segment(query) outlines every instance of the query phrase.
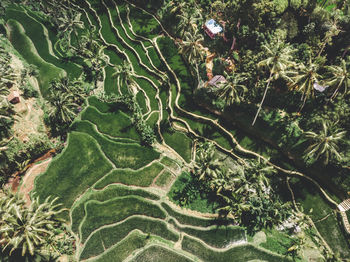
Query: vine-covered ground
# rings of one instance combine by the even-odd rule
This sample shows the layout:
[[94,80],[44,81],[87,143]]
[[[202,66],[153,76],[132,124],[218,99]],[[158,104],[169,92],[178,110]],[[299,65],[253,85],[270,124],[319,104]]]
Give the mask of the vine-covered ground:
[[[99,0],[80,0],[77,7],[83,12],[82,21],[96,28],[100,39],[106,47],[104,53],[109,60],[104,69],[104,91],[108,94],[127,94],[126,87],[118,86],[112,76],[114,66],[126,61],[130,62],[137,85],[136,98],[142,109],[144,118],[156,131],[158,138],[154,148],[142,146],[140,137],[132,124],[130,114],[100,101],[94,95],[87,99],[87,106],[71,126],[66,146],[62,153],[52,161],[47,170],[36,179],[34,192],[44,199],[49,195],[58,196],[68,210],[64,216],[69,222],[77,240],[77,259],[91,261],[233,261],[248,261],[257,259],[267,261],[289,261],[282,253],[283,247],[269,238],[273,233],[275,238],[283,238],[282,234],[266,231],[267,239],[260,241],[246,235],[244,229],[227,220],[218,220],[216,215],[185,210],[178,207],[170,201],[167,195],[176,179],[194,158],[195,140],[205,138],[213,142],[222,153],[232,157],[248,155],[253,151],[265,156],[276,154],[274,150],[236,130],[224,128],[210,112],[204,112],[195,107],[192,98],[193,81],[172,40],[163,32],[160,24],[149,14],[123,1]],[[38,67],[41,90],[44,97],[47,93],[48,83],[59,75],[80,76],[81,67],[73,62],[62,62],[56,37],[41,17],[30,11],[14,6],[6,14],[12,43],[25,59]],[[331,248],[345,257],[349,255],[344,235],[337,223],[336,215],[317,186],[301,177],[290,182],[297,201],[302,203],[305,212],[310,213],[319,231]],[[164,128],[161,124],[163,120],[170,120],[174,128]],[[285,198],[291,198],[287,188]]]

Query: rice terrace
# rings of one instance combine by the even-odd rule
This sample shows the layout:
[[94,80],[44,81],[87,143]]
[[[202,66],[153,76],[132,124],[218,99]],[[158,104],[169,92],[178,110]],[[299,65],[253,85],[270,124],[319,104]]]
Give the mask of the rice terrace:
[[174,0],[155,1],[125,0],[0,0],[0,261],[126,261],[130,262],[325,261],[350,261],[350,51],[350,2],[337,0],[244,0],[240,1]]

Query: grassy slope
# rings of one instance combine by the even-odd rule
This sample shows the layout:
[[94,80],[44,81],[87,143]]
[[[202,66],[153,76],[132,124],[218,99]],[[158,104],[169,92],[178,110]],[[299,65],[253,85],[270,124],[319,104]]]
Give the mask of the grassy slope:
[[19,10],[13,7],[6,10],[6,19],[14,19],[21,23],[25,30],[27,36],[30,38],[35,40],[34,44],[37,51],[41,58],[42,58],[47,62],[53,64],[53,65],[66,71],[69,77],[78,77],[81,73],[81,69],[77,66],[71,63],[64,62],[51,54],[49,50],[50,50],[49,45],[52,44],[48,42],[48,33],[46,34],[44,30],[44,26],[32,18],[28,16],[25,12]]
[[37,51],[33,43],[30,39],[26,34],[21,24],[14,20],[10,19],[7,22],[7,24],[10,28],[10,33],[9,38],[12,44],[25,60],[30,64],[36,65],[39,71],[39,76],[38,78],[42,95],[45,97],[49,94],[48,88],[50,81],[60,76],[65,76],[65,71],[45,61],[39,56]]
[[65,206],[69,208],[77,197],[105,174],[112,169],[112,165],[108,162],[101,152],[97,143],[92,137],[83,133],[73,132],[69,134],[68,141],[68,145],[62,154],[52,162],[46,172],[42,175],[36,178],[35,183],[35,191],[42,199],[50,195],[58,196]]

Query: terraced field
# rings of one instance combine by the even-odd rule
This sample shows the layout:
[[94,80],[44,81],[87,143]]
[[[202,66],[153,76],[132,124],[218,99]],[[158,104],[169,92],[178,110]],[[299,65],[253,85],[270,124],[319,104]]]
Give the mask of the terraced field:
[[[191,96],[193,85],[190,75],[170,38],[161,34],[161,25],[151,15],[123,1],[101,0],[78,0],[79,7],[83,14],[82,20],[98,29],[99,37],[106,47],[105,53],[109,61],[105,68],[104,89],[106,93],[124,94],[128,91],[126,87],[117,85],[112,76],[114,66],[120,64],[125,60],[131,64],[137,87],[137,100],[143,110],[143,117],[157,132],[158,141],[153,148],[140,146],[141,139],[131,122],[129,113],[116,108],[111,104],[103,103],[93,96],[87,100],[87,106],[72,125],[65,150],[52,161],[47,171],[36,179],[34,191],[42,198],[51,195],[58,196],[68,210],[64,216],[69,222],[77,240],[77,258],[81,261],[230,261],[248,261],[257,259],[267,261],[289,261],[286,257],[274,253],[247,241],[246,231],[228,221],[217,220],[214,215],[181,210],[168,200],[167,194],[174,181],[193,159],[195,138],[204,138],[213,141],[219,150],[233,157],[249,154],[249,150],[240,147],[240,143],[246,139],[242,134],[238,142],[234,136],[238,131],[226,129],[209,113],[194,109]],[[81,68],[75,63],[61,63],[60,50],[52,33],[39,16],[14,6],[7,14],[10,35],[15,46],[28,62],[38,66],[43,96],[47,93],[47,82],[60,75],[79,76]],[[161,128],[161,121],[166,119],[173,123],[173,131]],[[37,30],[27,28],[29,22],[36,26]],[[21,19],[11,20],[18,16],[21,11]],[[238,150],[232,150],[235,145]]]

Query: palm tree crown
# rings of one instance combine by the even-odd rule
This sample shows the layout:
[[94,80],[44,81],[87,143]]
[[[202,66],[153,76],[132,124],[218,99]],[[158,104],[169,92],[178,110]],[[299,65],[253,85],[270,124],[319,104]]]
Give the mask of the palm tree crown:
[[268,68],[270,73],[264,93],[257,112],[252,123],[253,126],[257,118],[262,107],[264,101],[271,81],[276,80],[281,77],[286,77],[290,72],[286,71],[295,64],[292,60],[293,57],[292,54],[294,51],[289,44],[287,45],[278,39],[277,42],[272,42],[268,44],[263,45],[262,47],[266,53],[267,58],[261,61],[257,64],[258,68]]
[[319,66],[317,63],[312,62],[310,57],[310,61],[307,65],[301,64],[300,63],[298,72],[299,71],[296,76],[292,77],[291,76],[292,83],[290,87],[291,89],[295,89],[300,92],[302,92],[302,98],[303,103],[301,107],[301,110],[303,107],[307,99],[314,96],[314,84],[319,82],[321,76],[318,74]]
[[347,94],[348,93],[348,89],[350,85],[350,73],[347,69],[346,61],[342,59],[341,62],[340,66],[334,66],[336,65],[331,66],[327,66],[326,69],[330,72],[332,76],[328,79],[327,84],[332,87],[336,89],[333,93],[332,98],[336,96],[340,89],[344,88],[343,94]]
[[247,79],[247,78],[239,74],[235,74],[229,75],[226,74],[226,82],[223,83],[219,85],[219,86],[215,91],[218,95],[218,96],[222,98],[226,101],[226,105],[230,105],[234,103],[235,102],[239,103],[242,99],[242,94],[246,92],[248,90],[244,85],[240,84]]
[[339,145],[343,140],[345,136],[346,132],[337,128],[335,129],[328,123],[322,120],[322,128],[319,133],[311,131],[305,132],[304,136],[310,144],[305,151],[304,158],[307,159],[312,159],[317,160],[323,157],[323,162],[326,166],[331,158],[335,158],[339,160],[341,159],[341,155],[339,153]]
[[8,192],[0,196],[0,234],[1,238],[0,243],[3,247],[3,251],[8,250],[10,255],[15,251],[21,251],[22,256],[29,255],[34,256],[42,247],[46,245],[46,240],[54,235],[53,230],[62,224],[61,220],[56,217],[65,209],[59,208],[62,204],[56,204],[57,198],[53,199],[49,197],[43,202],[41,204],[38,197],[33,199],[27,208],[23,199],[17,194],[13,194]]
[[127,63],[129,62],[125,60],[121,65],[118,65],[114,66],[114,72],[112,75],[113,78],[117,79],[118,83],[118,85],[125,85],[128,89],[130,91],[132,86],[137,84],[133,77],[134,74],[130,63]]

